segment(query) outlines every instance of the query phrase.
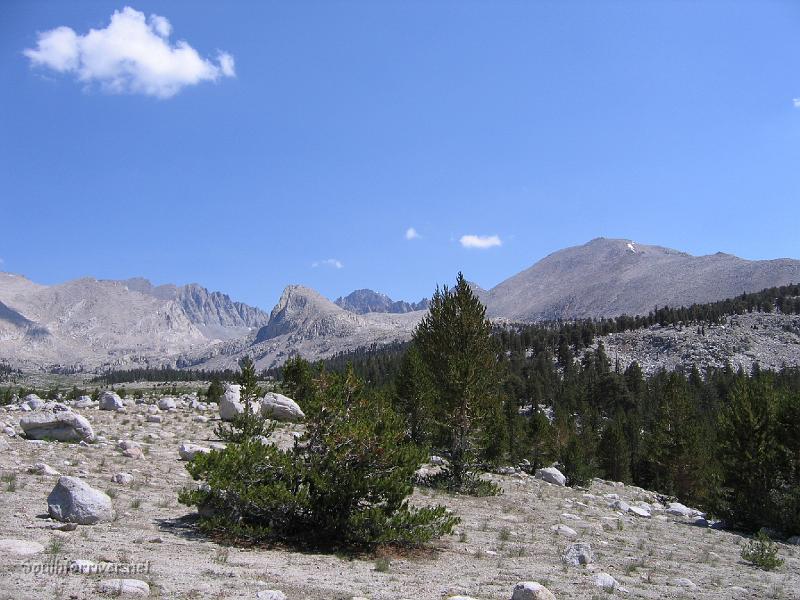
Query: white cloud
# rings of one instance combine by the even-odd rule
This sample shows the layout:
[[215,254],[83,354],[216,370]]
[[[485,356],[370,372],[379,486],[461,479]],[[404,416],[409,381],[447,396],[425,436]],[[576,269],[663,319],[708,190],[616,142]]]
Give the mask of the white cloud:
[[794,98],[793,101],[793,106],[796,108],[800,108],[800,98]]
[[466,248],[488,249],[489,248],[502,245],[501,239],[496,235],[487,236],[475,235],[463,235],[459,240],[461,245]]
[[311,267],[316,268],[321,266],[324,267],[328,267],[336,269],[342,269],[344,265],[342,262],[337,259],[333,258],[313,262]]
[[109,25],[103,29],[91,29],[84,35],[80,35],[70,28],[64,26],[39,33],[36,48],[24,49],[23,54],[30,60],[32,65],[74,75],[80,81],[88,85],[96,82],[105,91],[112,93],[138,93],[163,98],[172,97],[184,87],[206,81],[216,81],[222,77],[235,77],[234,57],[224,51],[218,53],[216,62],[203,58],[183,39],[173,44],[168,40],[173,28],[166,17],[152,15],[147,19],[144,13],[126,7],[112,15]]
[[418,233],[415,228],[411,227],[410,227],[406,230],[405,234],[405,238],[406,240],[410,240],[417,239],[421,237]]

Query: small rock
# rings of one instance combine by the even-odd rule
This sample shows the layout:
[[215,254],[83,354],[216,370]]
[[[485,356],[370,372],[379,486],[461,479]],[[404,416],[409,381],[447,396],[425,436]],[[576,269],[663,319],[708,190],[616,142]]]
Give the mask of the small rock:
[[132,474],[124,472],[120,472],[115,474],[111,476],[111,482],[116,483],[122,485],[130,485],[134,481],[134,477]]
[[256,597],[260,600],[285,600],[287,599],[286,595],[282,592],[278,590],[262,590],[258,592]]
[[695,589],[697,586],[690,579],[686,578],[678,578],[673,581],[674,585],[691,589]]
[[135,459],[144,459],[144,453],[141,447],[135,446],[137,447],[132,447],[124,450],[121,454],[125,457]]
[[179,447],[178,451],[180,456],[182,460],[188,461],[193,459],[196,454],[200,453],[208,453],[212,450],[209,448],[186,442],[183,442]]
[[0,539],[0,553],[7,553],[19,555],[31,555],[43,552],[45,549],[43,545],[37,542],[15,539]]
[[107,390],[102,393],[99,399],[99,409],[101,410],[118,411],[124,408],[124,403],[117,393]]
[[202,423],[207,423],[209,420],[209,418],[205,416],[201,415],[195,415],[192,420],[195,422]]
[[59,521],[72,522],[79,524],[94,524],[99,522],[112,521],[114,517],[112,502],[109,496],[102,492],[93,488],[81,479],[74,477],[62,476],[48,497],[48,511],[51,517]]
[[651,513],[645,509],[638,506],[630,506],[628,511],[640,517],[645,518],[651,518]]
[[593,581],[594,585],[606,591],[613,591],[620,585],[615,578],[609,574],[604,572],[595,574]]
[[147,415],[146,420],[146,422],[151,423],[161,423],[163,418],[159,415],[151,414],[152,415]]
[[555,596],[545,587],[537,582],[519,582],[514,588],[512,595],[511,600],[555,600]]
[[177,408],[176,402],[173,398],[169,397],[165,397],[158,400],[157,404],[158,408],[165,411],[168,410]]
[[42,475],[48,475],[52,476],[59,475],[61,474],[56,470],[45,463],[40,462],[35,464],[28,468],[28,472],[31,474]]
[[139,596],[149,596],[150,592],[149,585],[144,581],[133,579],[109,579],[100,582],[98,590],[104,594]]
[[582,565],[587,565],[592,563],[593,558],[590,544],[586,543],[575,543],[568,547],[562,556],[562,560],[565,564],[576,567]]
[[555,485],[562,486],[566,486],[566,478],[556,467],[539,468],[535,473],[535,477],[542,480]]
[[557,524],[552,526],[551,526],[550,530],[556,534],[571,539],[576,539],[578,536],[577,532],[573,529],[565,525],[561,524]]
[[68,568],[71,573],[80,574],[91,574],[97,572],[97,564],[91,561],[79,559],[80,560],[74,560],[69,563]]

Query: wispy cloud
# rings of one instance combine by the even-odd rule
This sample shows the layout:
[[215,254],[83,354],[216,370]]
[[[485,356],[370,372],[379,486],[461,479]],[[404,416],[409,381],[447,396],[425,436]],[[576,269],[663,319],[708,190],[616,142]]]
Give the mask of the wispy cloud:
[[502,245],[501,239],[496,235],[487,236],[475,235],[463,235],[459,241],[462,246],[466,248],[485,249]]
[[405,235],[405,239],[408,240],[412,240],[417,239],[421,237],[414,227],[410,227],[406,230]]
[[312,265],[313,268],[323,267],[327,267],[337,269],[342,269],[344,265],[339,259],[332,258],[322,260],[313,262]]
[[800,108],[800,98],[794,98],[793,101],[793,106],[796,108]]
[[128,6],[112,15],[108,26],[103,29],[91,29],[84,35],[79,35],[69,27],[63,26],[39,33],[36,47],[23,50],[23,54],[30,60],[32,65],[75,76],[77,80],[88,85],[96,83],[105,91],[111,93],[139,93],[160,98],[170,98],[186,86],[235,76],[235,64],[232,55],[219,51],[215,61],[202,58],[195,49],[184,40],[179,40],[173,45],[169,38],[173,27],[164,16],[153,15],[146,19],[145,14]]

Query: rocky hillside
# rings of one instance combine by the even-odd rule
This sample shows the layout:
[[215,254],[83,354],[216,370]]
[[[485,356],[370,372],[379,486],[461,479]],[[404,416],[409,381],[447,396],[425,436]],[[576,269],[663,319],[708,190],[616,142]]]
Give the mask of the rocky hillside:
[[123,283],[85,278],[54,286],[38,285],[18,275],[2,273],[0,279],[0,355],[13,364],[27,368],[93,369],[114,367],[162,360],[167,356],[208,344],[208,340],[191,321],[178,303],[131,291]]
[[420,301],[415,303],[411,303],[401,300],[395,301],[385,294],[368,289],[361,289],[355,291],[344,297],[337,298],[334,302],[337,306],[354,313],[363,314],[374,312],[387,313],[404,313],[428,309],[428,299],[424,298]]
[[701,369],[706,366],[723,367],[729,363],[735,370],[740,367],[749,372],[756,363],[765,368],[778,370],[784,366],[800,366],[800,316],[762,313],[729,316],[724,324],[695,326],[654,326],[647,329],[611,334],[600,339],[612,363],[617,360],[623,369],[635,360],[647,374],[663,368],[669,371],[679,368],[690,370],[695,364]]
[[421,311],[405,313],[375,313],[357,314],[343,309],[310,288],[292,284],[285,289],[278,303],[271,312],[268,324],[261,328],[254,336],[217,345],[204,352],[186,357],[186,361],[194,366],[214,369],[235,368],[241,358],[247,354],[256,361],[256,366],[261,369],[279,365],[293,354],[300,353],[305,359],[314,360],[368,345],[409,339],[415,325],[425,313]]
[[183,309],[189,319],[209,338],[228,339],[244,335],[250,330],[260,328],[268,322],[270,316],[261,309],[243,303],[234,301],[226,294],[216,291],[212,292],[198,284],[192,284],[177,286],[169,284],[154,287],[149,280],[142,278],[135,278],[122,281],[129,289],[165,300],[175,300]]
[[646,314],[656,306],[679,306],[725,299],[749,292],[800,281],[800,261],[788,259],[751,261],[722,253],[699,257],[667,248],[639,244],[629,240],[598,238],[584,245],[560,250],[539,261],[529,268],[499,284],[481,296],[487,306],[489,316],[515,321],[530,321]]

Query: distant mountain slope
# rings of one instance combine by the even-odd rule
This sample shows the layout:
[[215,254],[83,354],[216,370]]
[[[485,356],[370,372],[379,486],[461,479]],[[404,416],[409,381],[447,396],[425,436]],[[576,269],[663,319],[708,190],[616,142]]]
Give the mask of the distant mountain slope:
[[298,353],[307,359],[313,360],[369,345],[409,339],[413,328],[425,313],[421,311],[405,313],[368,313],[361,315],[341,308],[312,289],[297,285],[291,285],[286,288],[270,315],[269,323],[247,340],[235,340],[214,346],[207,351],[187,357],[187,362],[193,366],[216,369],[235,368],[241,358],[246,355],[254,359],[258,368],[263,369],[281,364],[291,355]]
[[182,286],[168,285],[154,286],[147,279],[133,278],[121,282],[131,289],[164,300],[175,300],[181,305],[188,318],[210,338],[229,339],[246,334],[249,330],[263,327],[269,320],[269,315],[261,309],[239,302],[234,301],[226,294],[219,292],[212,292],[197,284],[190,284]]
[[638,244],[629,240],[598,238],[584,245],[561,250],[546,257],[529,268],[497,285],[483,296],[489,317],[499,317],[514,321],[527,321],[646,314],[656,306],[677,306],[718,300],[769,287],[800,281],[800,261],[788,259],[749,261],[724,253],[698,257],[667,248]]
[[383,313],[406,313],[421,310],[427,310],[428,306],[428,299],[424,298],[420,301],[415,303],[411,303],[404,301],[395,301],[385,294],[376,292],[369,289],[361,289],[355,291],[344,297],[337,298],[334,302],[337,306],[354,313],[363,314],[374,312]]
[[134,364],[149,361],[159,362],[174,354],[207,344],[207,339],[190,321],[178,303],[159,299],[130,290],[122,283],[84,278],[52,286],[41,286],[17,275],[2,273],[0,277],[0,298],[3,308],[0,312],[0,356],[16,364],[41,368],[83,368],[90,369]]

